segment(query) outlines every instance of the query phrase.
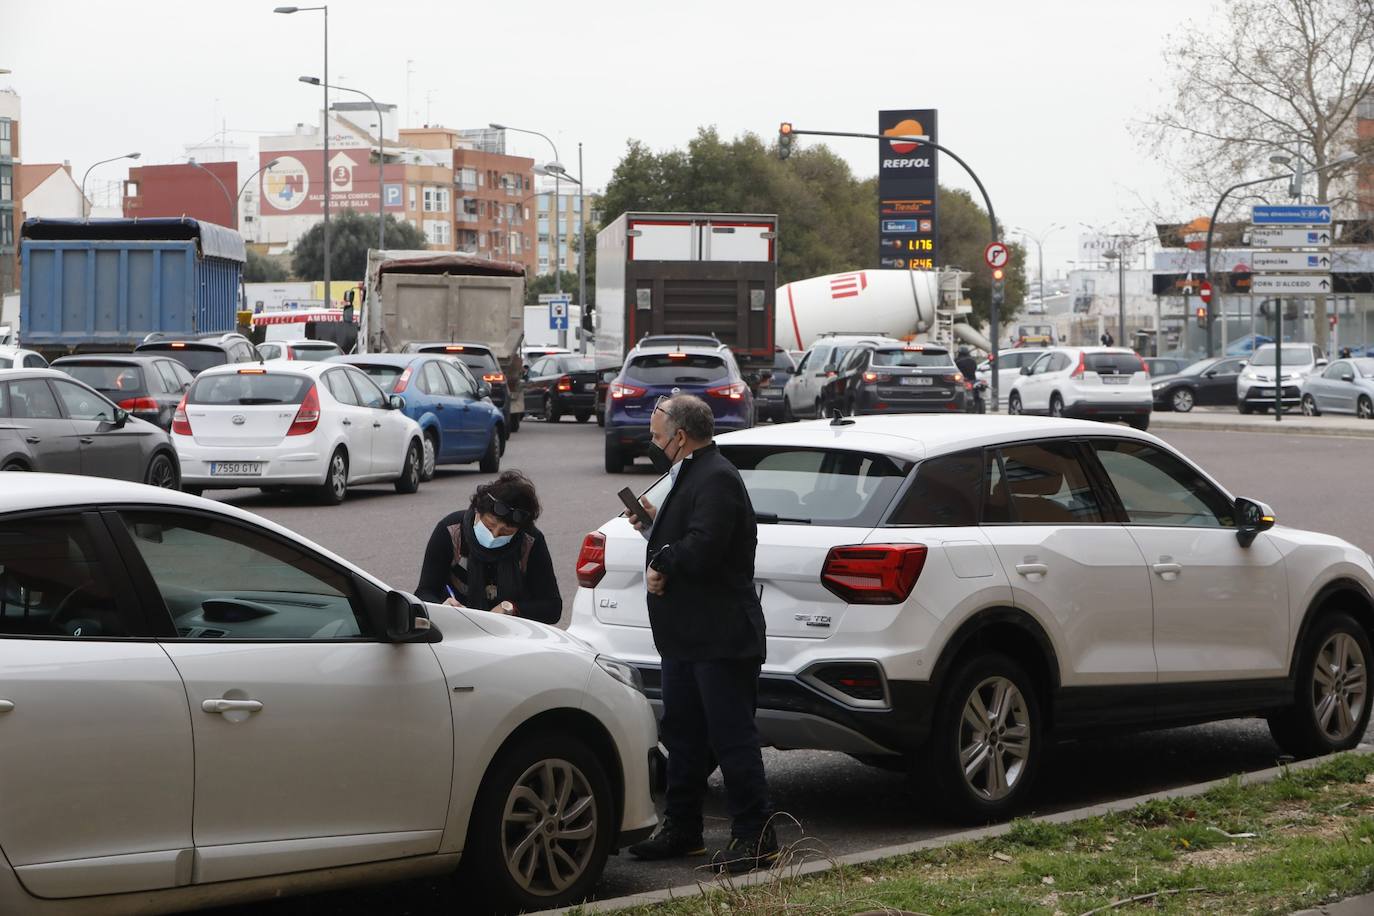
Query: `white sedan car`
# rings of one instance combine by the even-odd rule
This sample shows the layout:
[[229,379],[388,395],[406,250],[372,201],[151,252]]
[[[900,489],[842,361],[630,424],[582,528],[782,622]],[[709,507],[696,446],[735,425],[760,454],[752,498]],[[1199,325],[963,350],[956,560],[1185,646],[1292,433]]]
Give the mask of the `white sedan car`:
[[0,490],[0,769],[0,913],[36,915],[164,913],[457,870],[463,889],[508,909],[535,910],[572,903],[590,892],[610,852],[647,835],[657,823],[650,787],[662,773],[653,714],[629,667],[601,657],[555,628],[517,618],[422,603],[282,527],[230,506],[167,490],[81,477],[34,474]]
[[[1007,815],[1028,797],[1047,740],[1263,715],[1280,746],[1297,755],[1354,747],[1369,721],[1370,628],[1374,626],[1374,566],[1368,553],[1332,536],[1276,526],[1264,504],[1234,496],[1163,441],[1132,429],[1084,421],[952,414],[938,417],[892,416],[762,427],[718,437],[719,448],[740,470],[759,520],[755,575],[767,626],[767,652],[758,693],[758,727],[775,747],[837,750],[890,766],[914,766],[918,794],[962,817],[980,822]],[[649,629],[644,584],[645,540],[618,517],[586,536],[570,632],[640,669],[651,700],[657,700],[660,664]],[[673,498],[666,476],[646,492],[655,506]]]
[[340,363],[278,362],[271,364],[232,364],[204,370],[183,398],[174,415],[171,434],[181,462],[183,489],[197,494],[204,489],[244,487],[277,488],[303,487],[313,489],[325,503],[342,503],[349,485],[392,480],[398,493],[414,493],[419,487],[423,449],[419,425],[402,412],[399,398],[389,398],[363,371]]

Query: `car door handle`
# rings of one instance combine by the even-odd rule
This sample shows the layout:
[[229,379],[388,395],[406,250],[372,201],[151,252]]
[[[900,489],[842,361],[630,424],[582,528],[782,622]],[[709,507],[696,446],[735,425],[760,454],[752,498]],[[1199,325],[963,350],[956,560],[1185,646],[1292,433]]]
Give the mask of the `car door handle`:
[[342,420],[342,425],[348,426],[352,426],[352,421],[346,418]]
[[375,428],[381,428],[382,424],[380,421],[374,421],[373,426]]
[[84,436],[79,438],[79,442],[82,444],[92,444],[95,440],[91,437],[86,437]]
[[1039,576],[1043,576],[1047,574],[1049,569],[1048,565],[1043,563],[1036,563],[1032,562],[1019,564],[1015,566],[1017,573],[1026,577]]
[[262,702],[255,700],[237,700],[219,698],[203,700],[202,709],[205,713],[220,714],[239,711],[256,712],[261,711],[263,707]]
[[7,713],[13,711],[15,707],[14,701],[9,700],[0,700],[0,713]]
[[34,436],[25,437],[28,444],[39,444],[41,441],[41,437]]
[[1181,572],[1182,568],[1181,564],[1174,562],[1160,562],[1152,565],[1152,570],[1158,575],[1167,580],[1170,580],[1175,577]]

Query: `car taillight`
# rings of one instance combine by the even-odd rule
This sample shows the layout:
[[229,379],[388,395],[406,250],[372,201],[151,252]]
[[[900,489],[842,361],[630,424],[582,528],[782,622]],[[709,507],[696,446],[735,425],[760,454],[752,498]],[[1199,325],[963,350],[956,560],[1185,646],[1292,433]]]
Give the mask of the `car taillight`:
[[392,388],[392,393],[402,393],[407,387],[412,374],[412,367],[407,367],[398,377]]
[[1143,357],[1138,357],[1140,364],[1140,371],[1149,374],[1149,368],[1145,361]]
[[862,375],[864,380],[871,383],[879,380],[880,376],[874,372],[866,372]]
[[636,398],[643,397],[647,392],[646,388],[616,382],[610,384],[609,392],[611,398],[615,399]]
[[567,392],[572,390],[572,382],[569,376],[562,376],[557,380],[556,389],[561,392]]
[[134,397],[118,402],[118,406],[123,409],[132,411],[143,410],[158,410],[159,406],[156,400],[150,397]]
[[585,537],[577,559],[576,578],[581,587],[592,588],[599,584],[606,572],[605,555],[606,536],[598,532],[590,532]]
[[742,400],[747,389],[746,385],[742,381],[708,389],[707,394],[713,397],[734,400]]
[[183,394],[183,396],[174,412],[171,432],[177,435],[190,436],[193,434],[186,410],[188,394]]
[[490,384],[501,383],[505,383],[505,374],[497,372],[499,373],[489,373],[482,376],[484,382]]
[[288,436],[308,434],[316,430],[320,416],[320,403],[315,385],[312,383],[305,396],[290,427],[287,432]]
[[1074,371],[1071,373],[1070,378],[1077,379],[1081,379],[1084,377],[1085,367],[1085,354],[1079,353],[1078,364]]
[[922,571],[927,553],[926,545],[916,544],[879,545],[835,546],[828,554],[821,573],[822,584],[831,592],[851,604],[900,604],[908,598]]
[[285,359],[289,361],[297,359],[292,348],[288,346],[284,348],[285,350]]

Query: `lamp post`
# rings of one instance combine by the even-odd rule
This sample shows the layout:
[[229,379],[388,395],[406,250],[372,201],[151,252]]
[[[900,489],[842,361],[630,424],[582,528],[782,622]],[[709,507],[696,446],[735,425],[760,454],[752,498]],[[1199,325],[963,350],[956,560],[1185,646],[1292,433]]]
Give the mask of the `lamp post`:
[[274,8],[274,13],[285,14],[292,14],[303,11],[321,11],[323,15],[323,95],[324,103],[321,122],[321,131],[323,139],[323,172],[324,180],[323,213],[323,267],[324,295],[326,306],[332,305],[331,286],[330,241],[330,228],[329,224],[331,195],[330,188],[332,180],[329,155],[328,36],[328,5],[306,7],[282,6]]
[[83,219],[89,219],[89,207],[85,192],[86,180],[92,170],[101,165],[124,159],[138,160],[141,156],[141,152],[132,152],[134,153],[124,154],[99,161],[91,165],[83,174],[81,185],[81,193],[83,204]]
[[[331,88],[337,91],[345,91],[361,95],[372,104],[378,119],[378,207],[379,227],[378,246],[379,250],[385,250],[384,176],[384,132],[382,111],[376,100],[364,91],[336,85],[327,85],[326,91]],[[322,81],[318,78],[307,76],[301,76],[299,81],[314,85],[322,85]]]
[[[561,278],[560,235],[558,223],[560,191],[561,187],[559,174],[562,170],[556,144],[544,133],[532,130],[512,127],[491,121],[488,126],[495,130],[503,130],[528,134],[541,137],[550,144],[554,154],[554,161],[546,164],[545,171],[555,175],[555,192],[553,200],[551,228],[551,248],[555,282],[555,293],[561,293]],[[558,170],[550,169],[552,165],[558,165]],[[536,248],[537,246],[537,224],[536,226]]]
[[1038,276],[1041,302],[1043,307],[1045,298],[1045,283],[1043,257],[1043,243],[1056,231],[1065,227],[1057,223],[1051,225],[1038,236],[1031,233],[1023,227],[1012,227],[1014,231],[1021,233],[1023,237],[1035,242],[1037,246],[1038,258]]
[[[579,194],[579,215],[578,223],[580,236],[579,247],[579,303],[583,315],[587,315],[585,264],[585,199],[581,171],[581,143],[579,143],[579,174],[577,178],[572,177],[560,163],[556,162],[547,163],[544,168],[544,172],[553,174],[556,179],[561,176],[577,185]],[[586,338],[581,336],[581,350],[585,353]],[[561,274],[561,262],[559,268]]]
[[235,199],[236,204],[248,186],[259,174],[270,170],[280,162],[280,158],[274,158],[249,175],[247,179],[242,184]]
[[237,231],[238,226],[237,207],[237,198],[231,197],[230,192],[221,179],[205,166],[198,162],[194,157],[188,159],[188,164],[200,169],[210,175],[220,187],[230,208],[231,219],[234,224],[233,228]]
[[1118,343],[1125,347],[1125,313],[1124,252],[1114,248],[1104,252],[1103,256],[1107,261],[1117,261],[1119,279],[1118,302]]

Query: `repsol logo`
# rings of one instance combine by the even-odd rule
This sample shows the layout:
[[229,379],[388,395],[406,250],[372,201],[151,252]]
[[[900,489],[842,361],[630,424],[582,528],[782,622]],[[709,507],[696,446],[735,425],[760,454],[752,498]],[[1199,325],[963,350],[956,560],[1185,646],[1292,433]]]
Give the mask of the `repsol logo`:
[[883,168],[929,168],[932,161],[928,158],[891,158],[883,160]]

